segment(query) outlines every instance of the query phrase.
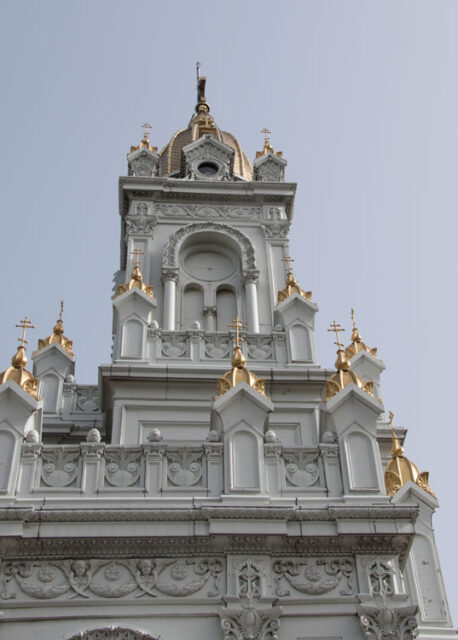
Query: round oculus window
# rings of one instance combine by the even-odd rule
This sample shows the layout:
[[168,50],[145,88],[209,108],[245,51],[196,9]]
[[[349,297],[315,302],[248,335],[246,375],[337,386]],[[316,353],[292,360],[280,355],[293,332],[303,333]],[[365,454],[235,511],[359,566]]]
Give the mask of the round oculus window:
[[205,175],[214,175],[219,172],[218,171],[219,169],[218,165],[212,162],[202,162],[198,167],[198,171],[201,173]]

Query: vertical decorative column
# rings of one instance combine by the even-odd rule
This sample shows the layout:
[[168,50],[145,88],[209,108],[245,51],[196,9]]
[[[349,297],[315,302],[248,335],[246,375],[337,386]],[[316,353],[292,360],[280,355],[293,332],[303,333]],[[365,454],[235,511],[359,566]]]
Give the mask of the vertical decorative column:
[[258,304],[257,291],[258,271],[252,271],[244,273],[244,282],[246,298],[246,317],[248,332],[253,333],[259,333],[259,319]]
[[216,331],[216,306],[204,306],[203,312],[205,319],[205,331],[212,332]]
[[163,320],[163,329],[166,331],[175,331],[176,301],[176,285],[178,278],[178,273],[176,269],[164,269],[162,272],[162,279],[164,283],[164,297]]

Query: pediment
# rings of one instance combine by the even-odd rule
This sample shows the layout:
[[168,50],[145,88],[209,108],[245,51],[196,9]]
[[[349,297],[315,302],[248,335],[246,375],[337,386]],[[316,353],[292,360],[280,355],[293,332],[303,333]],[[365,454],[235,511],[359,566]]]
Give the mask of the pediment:
[[152,177],[158,175],[159,155],[146,148],[140,148],[127,155],[128,165],[128,176],[145,177]]
[[224,180],[233,179],[234,155],[236,154],[232,148],[218,140],[210,134],[206,134],[182,149],[182,175],[188,179],[217,181]]

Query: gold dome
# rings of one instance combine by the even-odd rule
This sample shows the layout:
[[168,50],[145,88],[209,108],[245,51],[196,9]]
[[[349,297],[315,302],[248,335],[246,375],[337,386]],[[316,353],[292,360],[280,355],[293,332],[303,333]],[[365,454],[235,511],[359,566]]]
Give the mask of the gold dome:
[[373,397],[373,381],[364,382],[356,373],[351,370],[350,365],[343,349],[343,345],[339,339],[339,332],[346,331],[340,327],[342,326],[334,321],[328,331],[334,331],[336,334],[336,341],[334,344],[338,345],[337,358],[335,365],[337,371],[326,381],[325,390],[325,400],[326,402],[336,395],[348,385],[352,383]]
[[205,97],[205,77],[199,77],[198,86],[198,101],[195,109],[196,113],[191,119],[186,129],[180,130],[173,135],[169,143],[161,150],[160,155],[159,175],[163,177],[180,173],[181,167],[182,149],[205,134],[211,134],[218,140],[234,150],[234,174],[250,182],[253,178],[252,167],[246,155],[241,148],[236,138],[232,134],[219,129],[211,115],[209,115],[210,109]]
[[400,488],[410,480],[425,491],[436,497],[429,486],[429,472],[420,472],[414,463],[403,455],[404,450],[397,437],[393,423],[393,414],[391,411],[389,415],[392,432],[392,438],[391,459],[387,465],[385,475],[385,482],[387,494],[391,496],[395,494]]
[[34,377],[32,373],[26,370],[28,359],[25,352],[25,345],[28,341],[24,339],[27,328],[35,328],[26,316],[16,327],[20,327],[23,329],[22,336],[19,340],[20,344],[16,353],[12,358],[11,366],[0,374],[0,385],[10,380],[14,381],[18,385],[25,391],[35,399],[39,399],[37,392],[38,388],[38,379]]
[[239,332],[240,328],[247,328],[241,322],[238,315],[229,326],[236,328],[235,342],[233,355],[231,361],[232,368],[223,375],[217,379],[217,397],[221,396],[241,382],[245,382],[246,384],[265,397],[269,399],[265,392],[265,379],[259,378],[246,367],[246,359],[242,351],[240,344],[241,338]]
[[63,348],[69,355],[71,357],[75,357],[72,349],[73,345],[72,341],[67,338],[64,334],[64,330],[62,317],[63,311],[63,301],[61,301],[60,311],[59,316],[51,334],[45,339],[39,339],[38,344],[38,351],[52,344],[57,344]]

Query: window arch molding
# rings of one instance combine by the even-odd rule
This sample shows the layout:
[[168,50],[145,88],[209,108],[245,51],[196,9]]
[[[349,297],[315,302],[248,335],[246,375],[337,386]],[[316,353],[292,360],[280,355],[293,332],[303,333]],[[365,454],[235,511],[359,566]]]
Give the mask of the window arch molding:
[[121,627],[104,627],[81,632],[68,639],[71,640],[158,640],[157,638],[143,632]]
[[228,243],[240,253],[242,267],[244,274],[257,273],[257,269],[255,253],[253,245],[247,236],[238,230],[228,225],[211,222],[203,222],[201,223],[192,223],[181,228],[171,235],[164,248],[162,268],[165,270],[178,269],[179,263],[178,258],[181,246],[192,235],[197,237],[192,239],[198,241],[198,235],[206,233],[219,234],[223,236],[221,240],[223,244]]

